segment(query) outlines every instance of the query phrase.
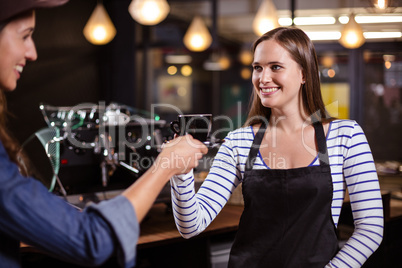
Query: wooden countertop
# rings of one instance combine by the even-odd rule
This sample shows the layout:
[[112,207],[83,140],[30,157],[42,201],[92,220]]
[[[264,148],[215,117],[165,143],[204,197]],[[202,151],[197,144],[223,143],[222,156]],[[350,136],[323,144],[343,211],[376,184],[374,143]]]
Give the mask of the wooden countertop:
[[[151,209],[141,224],[140,229],[140,237],[138,243],[138,248],[150,247],[155,245],[159,245],[184,240],[176,228],[172,212],[166,204],[155,204]],[[205,231],[198,235],[198,237],[233,231],[237,230],[239,221],[243,210],[243,206],[231,205],[226,205],[211,224],[208,227]]]
[[[157,203],[150,210],[140,226],[140,235],[137,248],[145,248],[177,242],[184,241],[177,229],[173,218],[173,214],[169,206],[164,203]],[[204,232],[200,233],[197,237],[201,237],[235,231],[238,229],[238,225],[243,209],[243,205],[233,205],[227,204]],[[384,207],[384,213],[387,219],[402,217],[402,200],[390,198],[392,193],[386,191],[382,191],[382,195],[385,200],[386,207]],[[21,242],[23,248],[30,247],[22,243]],[[345,203],[349,200],[346,198]]]
[[[172,212],[167,205],[161,203],[153,206],[147,216],[141,224],[140,237],[138,243],[138,248],[144,248],[183,240],[175,225]],[[227,204],[218,215],[206,230],[198,235],[197,237],[212,235],[237,230],[241,215],[243,211],[243,206],[239,205],[231,205]],[[391,198],[391,193],[387,191],[382,191],[382,195],[384,202],[384,212],[386,220],[392,219],[398,217],[402,217],[402,200]],[[349,202],[348,198],[345,198],[345,203]]]
[[[156,203],[150,210],[140,226],[140,235],[137,247],[142,248],[157,246],[179,241],[184,241],[177,229],[173,217],[173,213],[165,203]],[[226,205],[212,223],[211,223],[206,230],[196,237],[200,237],[217,234],[234,231],[237,230],[239,221],[243,210],[243,206],[233,205]],[[40,252],[40,251],[26,244],[21,243],[21,247],[25,251],[29,251]]]

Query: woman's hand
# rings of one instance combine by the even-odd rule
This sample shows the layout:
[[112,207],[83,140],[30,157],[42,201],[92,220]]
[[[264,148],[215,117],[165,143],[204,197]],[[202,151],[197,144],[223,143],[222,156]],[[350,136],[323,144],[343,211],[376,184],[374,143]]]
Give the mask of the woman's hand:
[[173,175],[175,175],[189,172],[190,170],[198,165],[198,160],[202,158],[202,156],[208,152],[207,147],[202,143],[189,135],[178,137],[164,144],[161,151],[155,161],[152,167],[145,172],[135,183],[122,193],[131,203],[135,209],[138,221],[140,222],[144,217],[152,205],[162,189]]
[[198,160],[202,158],[202,156],[208,152],[208,148],[201,142],[190,135],[186,135],[184,136],[179,136],[163,144],[162,148],[162,152],[160,153],[155,161],[153,168],[158,169],[163,169],[170,173],[172,176],[180,174],[187,173],[192,169],[198,166]]

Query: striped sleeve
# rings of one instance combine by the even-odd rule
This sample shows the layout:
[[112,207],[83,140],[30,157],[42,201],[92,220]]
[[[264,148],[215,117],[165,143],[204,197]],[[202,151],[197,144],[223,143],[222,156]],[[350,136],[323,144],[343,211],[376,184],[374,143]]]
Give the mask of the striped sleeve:
[[[383,215],[381,193],[373,159],[368,143],[361,127],[354,120],[337,120],[331,122],[326,140],[327,144],[333,184],[332,218],[336,227],[338,225],[339,217],[345,195],[347,189],[349,193],[355,225],[355,232],[339,252],[326,267],[360,267],[378,247],[382,240],[383,230]],[[203,231],[210,224],[226,203],[237,185],[242,182],[247,157],[254,137],[253,131],[250,127],[236,130],[232,132],[225,138],[226,142],[221,147],[214,160],[208,176],[196,194],[194,188],[194,177],[192,173],[180,176],[176,176],[171,179],[172,207],[177,228],[183,237],[188,238],[195,236]],[[254,165],[254,169],[268,169],[260,155]],[[318,158],[311,165],[319,165]]]
[[194,186],[194,177],[192,171],[188,174],[179,176],[174,176],[171,180],[171,192],[173,213],[177,228],[184,238],[190,238],[197,235],[207,228],[225,205],[235,189],[242,180],[245,164],[253,139],[252,128],[242,128],[232,132],[225,138],[225,142],[220,148],[214,159],[208,175],[203,183],[197,193],[195,193]]
[[349,194],[354,221],[355,227],[354,233],[333,259],[327,267],[361,267],[368,258],[379,246],[383,237],[383,211],[381,195],[379,183],[372,154],[363,130],[356,122],[353,121],[352,127],[343,126],[343,131],[338,131],[339,144],[343,144],[343,175]]
[[[349,142],[350,137],[344,133],[354,128],[352,122],[346,124],[345,120],[338,120],[330,123],[330,124],[327,136],[327,146],[331,170],[331,175],[333,183],[333,197],[331,209],[332,215],[333,220],[336,227],[337,227],[346,191],[346,184],[344,180],[343,171],[343,163],[345,151]],[[315,165],[319,165],[319,161],[316,161]]]

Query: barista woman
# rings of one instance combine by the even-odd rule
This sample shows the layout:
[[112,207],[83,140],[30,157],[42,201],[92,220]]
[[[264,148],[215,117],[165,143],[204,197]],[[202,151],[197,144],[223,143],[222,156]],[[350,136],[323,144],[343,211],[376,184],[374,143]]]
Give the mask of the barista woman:
[[[237,186],[241,183],[245,207],[239,224],[239,228],[230,254],[229,267],[307,267],[360,267],[381,243],[383,234],[383,213],[380,189],[373,158],[362,128],[354,120],[339,120],[328,117],[321,97],[318,64],[314,47],[307,35],[301,29],[280,27],[268,32],[255,41],[253,48],[254,54],[252,83],[254,87],[251,106],[245,126],[229,133],[214,160],[208,176],[196,194],[194,190],[193,173],[173,177],[171,181],[173,211],[177,227],[183,237],[188,238],[198,235],[211,223],[224,206]],[[354,233],[342,248],[338,248],[336,230],[346,190],[349,192],[355,227]]]
[[[35,26],[35,9],[45,7],[59,6],[68,0],[0,0],[0,242],[0,266],[10,268],[20,267],[19,260],[20,240],[64,260],[84,265],[99,265],[115,253],[122,267],[131,267],[135,266],[136,246],[139,234],[139,223],[147,212],[162,188],[172,175],[187,172],[197,165],[198,159],[208,150],[203,144],[187,136],[180,139],[176,139],[167,144],[158,157],[154,165],[138,180],[119,197],[91,206],[80,212],[58,197],[52,194],[38,181],[24,176],[30,172],[24,168],[18,146],[5,127],[6,105],[4,91],[14,91],[27,61],[36,60],[37,56],[32,36]],[[164,164],[160,165],[161,160]]]

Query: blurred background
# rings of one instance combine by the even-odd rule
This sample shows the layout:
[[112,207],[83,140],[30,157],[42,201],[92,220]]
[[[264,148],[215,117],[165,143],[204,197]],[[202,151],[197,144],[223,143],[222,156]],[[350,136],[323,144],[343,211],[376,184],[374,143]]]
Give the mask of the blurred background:
[[[315,44],[319,60],[323,95],[328,109],[334,117],[354,119],[363,126],[377,160],[402,160],[401,145],[402,62],[402,12],[401,1],[383,1],[386,5],[381,8],[376,0],[333,1],[303,0],[277,1],[243,0],[174,0],[164,1],[168,6],[168,11],[162,20],[153,25],[141,18],[135,20],[128,10],[132,0],[71,0],[67,5],[51,10],[38,10],[37,15],[37,28],[34,34],[39,56],[38,61],[28,64],[18,85],[18,90],[8,95],[10,109],[16,120],[11,121],[12,128],[20,140],[24,141],[35,131],[46,125],[39,108],[40,102],[56,106],[70,106],[86,102],[97,103],[101,100],[107,103],[116,102],[147,111],[153,110],[169,122],[179,112],[167,105],[174,105],[183,113],[209,113],[228,116],[234,123],[229,129],[241,126],[246,116],[247,107],[252,88],[250,77],[252,56],[250,50],[252,43],[258,36],[254,23],[259,11],[278,22],[276,26],[294,24],[307,32]],[[98,9],[103,9],[114,29],[115,36],[104,44],[95,44],[84,36],[83,30]],[[342,31],[347,24],[350,15],[355,15],[355,22],[366,38],[355,48],[347,48],[339,42]],[[199,22],[209,36],[203,37],[209,44],[200,52],[185,45],[184,38],[194,21]],[[263,10],[266,3],[273,6],[275,13]],[[157,7],[151,6],[152,14],[156,14]],[[223,119],[215,125],[225,124]]]
[[[210,113],[214,116],[213,128],[222,139],[228,131],[241,127],[246,119],[250,96],[253,89],[251,82],[252,43],[263,33],[275,27],[294,25],[304,30],[314,42],[319,61],[322,93],[327,109],[333,117],[356,120],[363,128],[371,146],[380,179],[387,223],[384,244],[364,267],[399,267],[398,253],[402,242],[401,225],[402,203],[402,5],[400,0],[284,0],[71,0],[66,5],[54,9],[37,11],[37,28],[34,34],[39,59],[25,67],[16,91],[7,93],[11,129],[21,143],[29,140],[25,148],[33,153],[32,158],[46,163],[49,153],[42,158],[37,155],[49,141],[34,146],[31,138],[47,128],[60,127],[51,138],[65,135],[63,125],[70,108],[86,104],[72,113],[72,134],[74,139],[87,144],[89,148],[80,148],[66,141],[52,143],[54,151],[50,162],[50,177],[57,171],[61,183],[43,181],[55,193],[69,197],[68,201],[79,206],[111,197],[132,183],[152,162],[159,150],[153,146],[173,137],[168,124],[179,114]],[[189,262],[179,263],[175,254],[179,250],[193,255],[192,267],[224,267],[238,222],[237,217],[230,229],[226,226],[220,230],[221,236],[206,236],[186,242],[172,243],[162,240],[155,242],[140,242],[138,267],[186,267]],[[140,142],[142,135],[137,124],[126,124],[127,116],[142,115],[154,127],[141,148],[129,148],[143,168],[125,159],[126,167],[121,161],[121,151],[115,150],[120,136],[124,141]],[[152,235],[162,226],[177,235],[171,213],[161,208],[157,215],[145,220],[141,228]],[[353,230],[353,223],[346,207],[340,226],[344,223],[344,240]],[[201,182],[211,162],[206,161],[196,171],[196,183]],[[157,201],[170,204],[170,189],[167,185]],[[114,126],[121,130],[120,118],[125,132],[121,137]],[[241,204],[241,193],[232,204]],[[222,216],[226,225],[231,213]],[[215,150],[211,150],[207,158],[213,158]],[[109,121],[102,121],[103,111]],[[39,169],[45,169],[45,165],[38,164]],[[28,261],[24,266],[31,267]]]

